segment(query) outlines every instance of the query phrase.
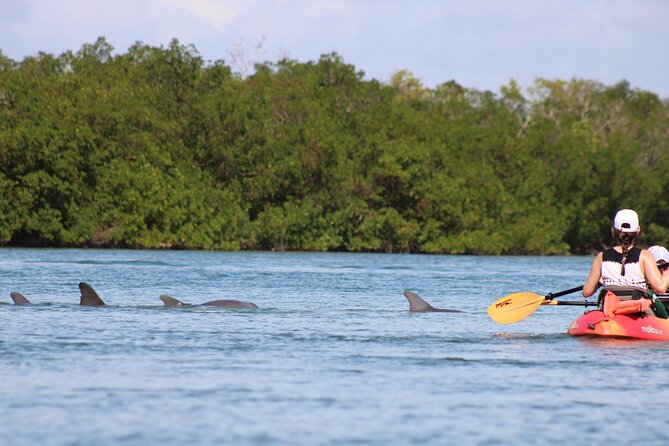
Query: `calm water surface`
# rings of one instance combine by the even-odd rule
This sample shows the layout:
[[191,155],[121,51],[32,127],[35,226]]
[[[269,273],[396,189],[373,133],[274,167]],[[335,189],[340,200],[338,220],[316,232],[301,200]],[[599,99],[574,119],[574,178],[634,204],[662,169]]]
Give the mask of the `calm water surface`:
[[[322,445],[455,444],[478,445],[628,444],[664,445],[669,443],[665,399],[669,397],[668,343],[570,338],[564,333],[571,320],[583,311],[578,307],[542,307],[523,321],[510,325],[496,325],[485,312],[494,299],[517,291],[554,292],[580,285],[588,273],[590,257],[497,257],[284,253],[239,253],[168,251],[0,249],[0,302],[0,347],[0,445],[145,445],[149,444]],[[165,309],[158,298],[163,293],[194,304],[220,298],[254,301],[261,309],[249,310],[203,307]],[[465,313],[411,314],[402,292],[407,287],[437,307],[459,309]],[[90,283],[109,306],[102,308],[79,307],[79,281]],[[10,291],[19,291],[34,303],[28,307],[11,305]]]

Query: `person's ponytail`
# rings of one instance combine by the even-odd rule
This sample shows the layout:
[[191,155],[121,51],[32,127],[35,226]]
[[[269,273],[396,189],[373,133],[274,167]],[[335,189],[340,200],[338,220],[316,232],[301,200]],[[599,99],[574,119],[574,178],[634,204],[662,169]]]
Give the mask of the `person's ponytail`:
[[613,235],[620,244],[622,248],[621,274],[621,276],[625,276],[625,265],[627,260],[627,256],[629,252],[629,248],[633,245],[637,232],[623,232],[614,228],[612,228]]

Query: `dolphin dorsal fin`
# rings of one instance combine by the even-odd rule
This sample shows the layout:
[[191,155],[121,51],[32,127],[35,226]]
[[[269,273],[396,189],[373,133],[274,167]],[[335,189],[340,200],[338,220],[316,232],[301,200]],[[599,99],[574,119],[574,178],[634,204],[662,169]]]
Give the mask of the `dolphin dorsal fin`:
[[431,305],[424,300],[418,295],[408,290],[404,290],[404,295],[409,302],[411,312],[421,312],[430,311],[434,309]]
[[187,305],[189,304],[185,304],[177,299],[174,298],[167,295],[161,295],[159,300],[162,300],[165,306],[170,308],[175,307],[182,307]]
[[107,305],[105,303],[99,296],[91,286],[84,282],[80,282],[79,287],[81,292],[81,296],[80,305],[85,306],[94,306],[94,307]]
[[18,305],[30,304],[29,300],[26,298],[21,294],[17,292],[11,292],[10,294],[15,304]]

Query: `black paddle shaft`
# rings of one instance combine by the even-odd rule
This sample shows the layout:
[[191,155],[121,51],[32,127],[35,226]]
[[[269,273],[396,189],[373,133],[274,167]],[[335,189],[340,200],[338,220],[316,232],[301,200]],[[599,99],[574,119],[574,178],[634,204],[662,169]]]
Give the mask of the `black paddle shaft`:
[[583,286],[581,286],[555,293],[550,293],[545,296],[546,300],[551,300],[558,297],[570,294],[579,291],[583,290]]
[[586,307],[591,306],[598,306],[597,302],[587,301],[557,301],[556,304],[559,305],[578,306],[582,306]]

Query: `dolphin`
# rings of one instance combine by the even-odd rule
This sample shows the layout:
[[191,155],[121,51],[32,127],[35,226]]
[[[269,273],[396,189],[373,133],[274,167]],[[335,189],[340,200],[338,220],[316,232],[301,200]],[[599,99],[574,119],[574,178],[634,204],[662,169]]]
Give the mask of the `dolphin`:
[[17,292],[11,292],[10,294],[13,300],[16,305],[21,305],[30,304],[30,301],[21,294]]
[[[245,308],[259,308],[255,303],[235,300],[216,300],[215,301],[211,301],[200,304],[200,305],[205,306],[226,307]],[[167,295],[161,295],[160,298],[163,302],[165,306],[169,308],[180,307],[188,307],[194,305],[189,303],[185,303]]]
[[409,302],[410,307],[409,310],[411,312],[441,312],[456,313],[463,312],[459,310],[445,309],[439,309],[433,307],[418,295],[408,290],[404,290],[404,295]]
[[96,307],[101,306],[106,306],[105,302],[101,299],[92,287],[88,284],[84,282],[80,282],[79,286],[81,294],[80,306],[92,306]]

